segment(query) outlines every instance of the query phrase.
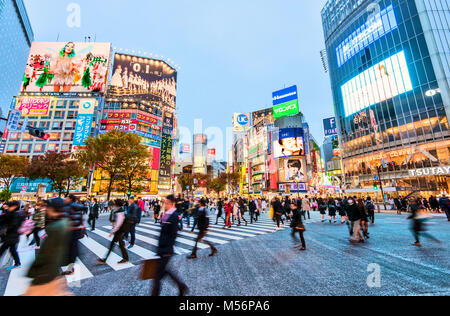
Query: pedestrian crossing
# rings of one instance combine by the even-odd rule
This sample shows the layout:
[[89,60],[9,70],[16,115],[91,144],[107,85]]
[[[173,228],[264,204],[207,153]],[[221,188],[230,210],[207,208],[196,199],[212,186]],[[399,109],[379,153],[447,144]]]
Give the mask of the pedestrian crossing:
[[[80,250],[80,255],[75,267],[75,275],[66,276],[69,286],[81,286],[82,281],[107,273],[124,270],[137,266],[144,260],[157,258],[156,254],[161,227],[150,220],[143,219],[142,223],[136,227],[136,242],[134,247],[128,250],[130,262],[126,264],[117,264],[122,258],[118,244],[113,250],[105,265],[100,265],[96,262],[96,258],[103,258],[107,252],[112,239],[109,235],[112,227],[108,225],[100,225],[94,232],[89,232],[89,236],[82,239],[79,244]],[[229,229],[224,229],[223,225],[212,223],[207,235],[204,239],[217,246],[276,232],[276,225],[270,218],[261,218],[257,223],[245,225],[245,223],[240,226],[235,225]],[[31,281],[25,276],[35,259],[36,250],[27,246],[27,241],[23,235],[18,248],[22,264],[21,268],[8,272],[3,269],[0,273],[0,280],[7,280],[6,284],[0,285],[0,292],[5,296],[14,296],[23,295]],[[191,228],[185,226],[183,231],[179,231],[174,250],[177,255],[188,255],[194,246],[198,231],[197,229],[191,232]],[[210,246],[199,243],[199,249],[206,249]],[[8,263],[12,263],[11,258]]]

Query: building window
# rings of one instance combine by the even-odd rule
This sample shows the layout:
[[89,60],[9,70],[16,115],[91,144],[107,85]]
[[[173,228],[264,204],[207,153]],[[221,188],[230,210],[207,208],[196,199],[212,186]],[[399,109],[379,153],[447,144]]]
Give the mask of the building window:
[[15,153],[17,152],[18,144],[11,144],[7,145],[7,153]]
[[52,126],[52,130],[62,130],[63,124],[63,122],[53,122]]
[[55,111],[55,119],[64,119],[65,117],[65,111]]
[[30,146],[31,148],[30,144],[22,144],[20,147],[20,152],[23,153],[29,153],[30,151]]
[[35,144],[34,151],[36,153],[40,153],[44,152],[44,145],[42,144],[37,144],[36,146]]
[[51,152],[57,152],[59,145],[57,144],[49,144],[48,147],[48,151]]

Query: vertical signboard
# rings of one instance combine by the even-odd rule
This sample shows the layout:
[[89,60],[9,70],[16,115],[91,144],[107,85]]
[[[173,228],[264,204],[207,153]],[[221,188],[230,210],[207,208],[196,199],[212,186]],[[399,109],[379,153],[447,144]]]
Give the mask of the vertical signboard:
[[81,99],[76,124],[74,139],[73,146],[84,146],[86,140],[90,136],[93,122],[94,115],[94,111],[97,104],[97,99]]
[[159,177],[158,190],[165,191],[171,191],[171,179],[172,161],[172,157],[173,141],[172,137],[174,121],[172,113],[165,112],[163,118],[162,140],[161,147],[161,152],[159,173]]

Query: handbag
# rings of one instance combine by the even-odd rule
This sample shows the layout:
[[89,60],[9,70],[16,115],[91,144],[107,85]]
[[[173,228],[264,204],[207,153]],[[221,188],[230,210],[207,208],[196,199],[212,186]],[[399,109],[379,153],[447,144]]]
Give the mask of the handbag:
[[140,280],[144,280],[142,281],[148,280],[155,279],[157,275],[157,271],[158,263],[159,259],[149,259],[151,260],[147,260],[143,261],[143,262],[140,274]]

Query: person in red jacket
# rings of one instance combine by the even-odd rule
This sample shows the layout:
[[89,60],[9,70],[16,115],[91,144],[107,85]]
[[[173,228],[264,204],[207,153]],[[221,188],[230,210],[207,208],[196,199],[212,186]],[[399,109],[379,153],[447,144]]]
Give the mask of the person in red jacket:
[[233,211],[233,206],[231,202],[227,199],[225,199],[224,205],[224,209],[226,217],[226,222],[224,228],[224,229],[232,227],[231,218]]

